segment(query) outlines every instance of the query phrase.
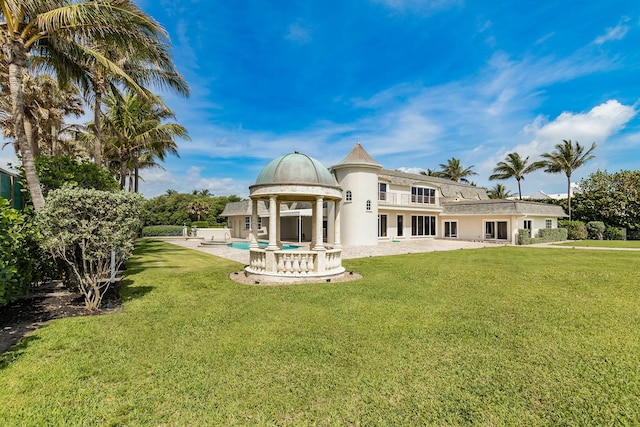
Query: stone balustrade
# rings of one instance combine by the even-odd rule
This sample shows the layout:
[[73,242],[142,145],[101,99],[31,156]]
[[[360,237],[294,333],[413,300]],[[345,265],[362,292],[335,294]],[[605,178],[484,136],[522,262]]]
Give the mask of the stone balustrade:
[[268,275],[290,277],[303,277],[326,276],[343,273],[344,269],[341,265],[341,249],[305,250],[298,250],[294,251],[288,250],[272,250],[260,248],[251,248],[249,264],[246,269],[248,273],[263,275]]

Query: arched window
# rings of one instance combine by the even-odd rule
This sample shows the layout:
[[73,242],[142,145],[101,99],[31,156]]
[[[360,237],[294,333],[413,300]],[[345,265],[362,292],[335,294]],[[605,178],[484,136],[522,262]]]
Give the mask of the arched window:
[[349,189],[346,193],[345,197],[345,201],[347,202],[351,202],[352,200],[352,193]]
[[368,200],[366,202],[366,209],[367,211],[371,211],[371,202],[372,201]]

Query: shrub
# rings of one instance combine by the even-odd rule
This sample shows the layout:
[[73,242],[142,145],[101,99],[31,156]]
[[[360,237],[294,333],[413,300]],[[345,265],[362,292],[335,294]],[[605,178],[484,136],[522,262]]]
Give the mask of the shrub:
[[626,236],[625,229],[611,226],[606,226],[604,230],[603,235],[604,239],[609,240],[626,240]]
[[538,236],[534,238],[530,238],[530,230],[526,229],[518,229],[518,245],[525,245],[549,242],[554,242],[567,240],[567,229],[564,228],[548,229],[547,228],[538,230]]
[[88,189],[74,188],[66,186],[61,189],[50,191],[46,204],[39,214],[39,227],[43,236],[43,245],[58,259],[68,266],[89,310],[98,309],[103,296],[109,285],[109,274],[111,266],[111,251],[115,253],[115,266],[117,270],[129,257],[133,249],[135,238],[140,228],[139,213],[143,198],[137,194],[122,192],[110,192]]
[[626,229],[626,239],[629,240],[640,240],[640,230],[636,229]]
[[586,227],[589,239],[596,240],[603,240],[603,234],[605,230],[605,226],[604,222],[600,221],[591,221],[586,223]]
[[155,226],[146,226],[142,228],[142,237],[167,236],[183,236],[183,226],[173,225],[157,225]]
[[558,223],[558,227],[567,229],[567,240],[583,240],[587,239],[587,230],[585,225],[582,221],[578,221],[560,220]]
[[50,255],[40,247],[41,239],[37,231],[33,215],[30,211],[20,211],[10,208],[7,200],[0,198],[0,306],[10,302],[27,293],[31,286],[48,279],[55,273],[55,265]]
[[207,221],[193,221],[191,225],[192,227],[203,228],[208,228],[209,226],[209,222]]

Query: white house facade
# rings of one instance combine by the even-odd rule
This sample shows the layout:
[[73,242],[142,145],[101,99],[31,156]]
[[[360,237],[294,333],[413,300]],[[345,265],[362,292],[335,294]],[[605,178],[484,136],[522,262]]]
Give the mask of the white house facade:
[[[534,237],[541,228],[557,228],[557,219],[566,216],[561,207],[544,203],[513,200],[489,200],[485,189],[441,178],[384,169],[358,143],[345,158],[328,169],[342,192],[342,200],[326,201],[323,210],[324,223],[323,234],[329,246],[335,235],[339,235],[342,247],[375,245],[381,241],[394,241],[410,239],[456,239],[517,244],[518,229],[529,229]],[[279,206],[279,215],[283,220],[282,230],[289,230],[281,237],[287,240],[310,241],[310,236],[311,218],[304,215],[301,207],[290,203]],[[251,215],[247,201],[227,205],[222,215],[228,217],[235,237],[245,237],[250,229]],[[268,218],[270,209],[262,208],[260,217]],[[334,218],[337,209],[340,215],[340,221],[325,220]],[[260,226],[268,225],[268,219],[262,219]],[[236,230],[236,226],[245,227],[244,232]],[[336,234],[335,225],[340,227]]]

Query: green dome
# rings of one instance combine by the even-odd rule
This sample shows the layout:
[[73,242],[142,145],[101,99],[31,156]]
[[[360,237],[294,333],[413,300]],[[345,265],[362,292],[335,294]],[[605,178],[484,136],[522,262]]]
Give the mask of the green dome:
[[284,155],[272,161],[264,167],[258,176],[255,183],[256,185],[267,184],[303,184],[320,185],[337,186],[335,179],[328,169],[318,161],[306,155],[296,152]]

